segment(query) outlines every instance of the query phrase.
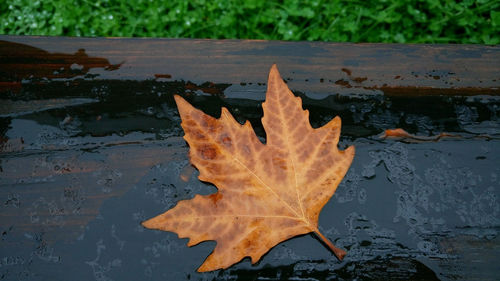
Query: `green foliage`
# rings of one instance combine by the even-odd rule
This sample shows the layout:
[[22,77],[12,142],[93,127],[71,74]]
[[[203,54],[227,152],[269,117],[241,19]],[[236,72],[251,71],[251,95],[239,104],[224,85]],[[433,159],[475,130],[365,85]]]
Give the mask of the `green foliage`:
[[226,0],[167,0],[161,1],[148,0],[0,0],[0,34],[88,36],[217,38],[330,41],[345,42],[453,43],[471,43],[500,44],[500,0],[465,0],[461,1],[439,0],[356,0],[352,1],[344,0],[248,0],[244,1]]

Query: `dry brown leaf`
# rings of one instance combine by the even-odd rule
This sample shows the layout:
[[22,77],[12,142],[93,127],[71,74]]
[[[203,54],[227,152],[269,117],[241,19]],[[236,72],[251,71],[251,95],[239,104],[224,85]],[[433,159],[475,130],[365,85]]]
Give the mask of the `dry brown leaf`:
[[188,247],[207,240],[215,240],[218,244],[198,270],[200,272],[226,268],[248,256],[255,263],[276,244],[295,236],[313,232],[323,240],[340,260],[347,252],[335,247],[318,229],[318,220],[320,211],[334,193],[349,167],[354,156],[354,146],[340,152],[337,147],[341,124],[340,118],[336,117],[321,128],[313,129],[309,122],[309,112],[302,109],[301,99],[294,96],[280,76],[274,64],[270,70],[266,100],[262,105],[264,113],[262,120],[267,136],[267,143],[263,144],[256,136],[250,123],[238,124],[226,108],[222,108],[221,117],[216,119],[196,109],[179,96],[175,96],[185,134],[184,138],[190,146],[190,161],[200,172],[199,179],[217,185],[218,192],[207,196],[197,195],[192,199],[180,201],[173,209],[142,223],[147,228],[176,232],[181,238],[189,238]]
[[447,133],[440,133],[439,135],[429,136],[420,136],[414,135],[409,133],[403,129],[399,128],[395,128],[397,129],[386,129],[380,136],[380,138],[387,139],[400,139],[410,141],[421,142],[438,141],[442,139],[442,138],[451,137],[459,137],[461,136]]

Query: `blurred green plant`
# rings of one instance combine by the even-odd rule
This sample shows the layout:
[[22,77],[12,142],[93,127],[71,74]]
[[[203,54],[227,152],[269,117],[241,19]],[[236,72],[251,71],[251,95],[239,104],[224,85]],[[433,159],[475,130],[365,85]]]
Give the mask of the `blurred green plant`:
[[215,38],[329,41],[344,42],[450,43],[471,43],[494,44],[500,43],[500,0],[465,0],[461,1],[439,0],[369,0],[365,1],[329,0],[248,0],[244,1],[226,0],[169,0],[163,1],[145,0],[0,0],[0,34],[87,36]]

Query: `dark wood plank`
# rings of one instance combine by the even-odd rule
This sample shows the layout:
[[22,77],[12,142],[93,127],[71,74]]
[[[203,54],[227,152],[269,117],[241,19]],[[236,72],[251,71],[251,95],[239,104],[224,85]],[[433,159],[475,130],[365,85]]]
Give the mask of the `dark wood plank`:
[[[46,77],[49,69],[52,73],[62,67],[67,70],[72,63],[81,64],[82,74],[93,67],[115,71],[98,71],[99,79],[140,80],[151,79],[184,80],[200,84],[204,82],[237,84],[244,83],[266,83],[267,75],[261,71],[277,63],[285,79],[289,79],[290,86],[298,91],[313,93],[375,93],[415,95],[428,94],[459,94],[463,95],[488,94],[499,95],[500,78],[499,74],[500,46],[462,45],[428,45],[360,44],[263,41],[168,39],[143,39],[97,38],[90,40],[85,38],[33,37],[0,36],[0,66],[7,72],[18,72],[17,80],[27,77],[25,71],[30,75]],[[37,56],[37,61],[34,65],[30,59]],[[18,67],[14,71],[8,67]]]
[[[337,280],[366,279],[409,280],[495,280],[499,275],[500,178],[500,116],[499,83],[500,47],[473,45],[426,45],[352,44],[231,40],[83,38],[0,36],[0,280],[64,280],[71,275],[71,280],[139,280],[278,279]],[[198,275],[195,270],[213,248],[214,243],[205,243],[189,249],[175,234],[144,230],[140,222],[172,207],[180,200],[215,191],[214,187],[198,180],[196,171],[188,162],[188,148],[183,139],[172,94],[181,94],[197,107],[216,117],[222,106],[227,107],[238,121],[250,120],[259,138],[265,142],[265,134],[260,121],[268,71],[272,63],[277,63],[281,73],[294,93],[301,97],[314,127],[320,126],[338,114],[342,119],[341,147],[356,145],[356,154],[352,167],[334,196],[322,211],[319,224],[330,239],[349,252],[344,262],[339,262],[311,235],[295,238],[274,247],[258,265],[253,266],[246,260],[225,271]],[[379,138],[383,130],[398,127],[425,138],[445,131],[455,137],[428,142]]]

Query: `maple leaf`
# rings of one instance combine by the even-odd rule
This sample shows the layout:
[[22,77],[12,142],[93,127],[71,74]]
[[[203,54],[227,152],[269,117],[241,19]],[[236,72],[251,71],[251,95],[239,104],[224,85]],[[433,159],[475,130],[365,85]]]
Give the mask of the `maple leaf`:
[[218,244],[197,271],[203,272],[226,268],[248,256],[254,264],[274,246],[283,241],[298,235],[314,232],[334,253],[341,260],[346,252],[334,246],[318,229],[318,220],[321,209],[331,197],[350,166],[354,155],[354,146],[340,152],[337,147],[342,122],[338,116],[322,127],[313,130],[309,122],[309,112],[302,109],[301,99],[294,96],[282,79],[275,64],[269,74],[266,100],[262,105],[264,113],[262,123],[268,138],[265,145],[257,138],[249,121],[242,125],[237,122],[226,108],[222,108],[220,119],[216,119],[193,107],[180,96],[175,96],[185,134],[184,138],[190,146],[190,161],[200,171],[199,180],[213,183],[219,190],[211,195],[196,195],[193,199],[180,201],[175,207],[162,214],[143,222],[144,227],[175,232],[182,238],[189,238],[188,247],[209,240],[215,240]]

